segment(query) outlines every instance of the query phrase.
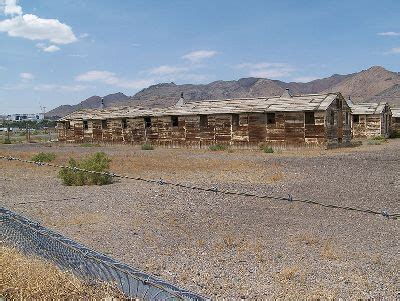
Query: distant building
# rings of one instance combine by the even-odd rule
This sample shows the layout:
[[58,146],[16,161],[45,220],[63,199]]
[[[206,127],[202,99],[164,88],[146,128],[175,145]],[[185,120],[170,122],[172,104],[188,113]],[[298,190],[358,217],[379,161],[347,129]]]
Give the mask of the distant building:
[[380,136],[389,137],[391,126],[391,118],[392,114],[389,105],[386,103],[358,103],[354,104],[348,100],[347,102],[350,107],[352,116],[351,123],[352,133],[354,138],[368,138],[376,136]]
[[398,108],[391,108],[392,114],[392,129],[395,131],[400,133],[400,107],[396,107]]
[[39,113],[35,114],[16,114],[8,115],[6,119],[6,120],[13,121],[39,121],[44,119],[44,114],[42,113]]
[[81,110],[70,114],[60,119],[57,126],[59,141],[75,142],[90,141],[112,143],[126,143],[139,144],[147,142],[153,144],[168,147],[190,147],[201,148],[216,144],[223,144],[235,147],[256,147],[263,144],[274,145],[293,145],[297,146],[308,145],[317,145],[329,147],[336,147],[349,144],[351,139],[350,118],[350,109],[343,97],[340,93],[335,93],[300,95],[292,95],[288,90],[281,96],[267,98],[267,97],[185,102],[182,96],[175,107],[150,109],[133,107],[125,107]]

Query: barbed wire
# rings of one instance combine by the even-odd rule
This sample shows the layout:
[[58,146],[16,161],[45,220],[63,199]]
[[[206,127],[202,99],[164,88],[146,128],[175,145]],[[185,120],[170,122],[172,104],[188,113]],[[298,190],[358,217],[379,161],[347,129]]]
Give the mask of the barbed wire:
[[180,183],[176,183],[163,180],[161,178],[157,180],[118,174],[110,172],[102,172],[84,169],[78,167],[74,167],[45,162],[34,161],[10,156],[0,156],[0,159],[11,161],[17,161],[32,164],[39,166],[46,166],[83,172],[108,176],[118,178],[127,179],[162,185],[167,185],[200,191],[211,192],[228,195],[233,195],[258,198],[263,199],[270,199],[280,201],[297,202],[321,206],[321,207],[345,210],[377,215],[383,216],[390,219],[397,219],[400,217],[400,213],[389,213],[388,209],[383,209],[380,211],[369,209],[323,203],[316,201],[304,199],[299,199],[295,198],[290,194],[286,197],[267,195],[263,195],[247,192],[240,192],[222,189],[218,189],[216,186],[210,188]]

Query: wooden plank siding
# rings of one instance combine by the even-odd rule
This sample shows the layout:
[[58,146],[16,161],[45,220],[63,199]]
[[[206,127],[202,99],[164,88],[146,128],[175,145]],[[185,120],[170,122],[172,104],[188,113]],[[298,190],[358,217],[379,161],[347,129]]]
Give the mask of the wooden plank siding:
[[400,117],[392,117],[391,122],[391,130],[398,132],[400,132]]
[[[387,104],[383,103],[373,103],[369,104],[358,104],[353,105],[353,110],[351,123],[353,138],[368,138],[381,135],[387,137],[389,137],[392,126],[392,120],[391,116],[392,114],[390,108]],[[371,107],[366,107],[368,105]]]
[[331,103],[325,113],[325,131],[326,143],[328,147],[334,147],[342,145],[346,145],[350,144],[352,136],[351,133],[351,124],[350,120],[351,114],[350,108],[347,103],[342,97],[338,97],[335,101]]
[[[315,124],[305,124],[305,112],[275,112],[275,123],[267,123],[267,113],[248,113],[238,114],[238,124],[232,124],[232,114],[207,115],[207,125],[200,124],[200,115],[178,117],[178,126],[172,126],[171,116],[151,117],[151,126],[146,128],[144,118],[127,118],[125,122],[126,128],[122,119],[116,119],[101,121],[94,121],[88,122],[88,128],[84,129],[83,121],[73,123],[73,130],[66,128],[66,123],[58,123],[59,141],[80,143],[79,142],[91,142],[118,143],[140,144],[147,143],[165,147],[183,147],[198,148],[207,147],[214,144],[220,144],[238,147],[256,147],[262,144],[275,145],[289,145],[293,146],[316,145],[334,144],[338,142],[337,123],[332,127],[324,125],[329,122],[329,116],[326,123],[326,111],[314,112]],[[351,136],[347,133],[346,137]]]
[[69,142],[91,141],[95,142],[140,144],[147,143],[167,147],[186,147],[201,148],[216,144],[221,144],[239,148],[257,147],[264,144],[279,146],[321,146],[334,147],[350,143],[351,138],[350,109],[348,104],[340,93],[316,94],[293,96],[287,92],[280,97],[205,101],[182,104],[181,106],[162,109],[115,108],[102,110],[90,110],[75,113],[59,121],[57,128],[60,141]]

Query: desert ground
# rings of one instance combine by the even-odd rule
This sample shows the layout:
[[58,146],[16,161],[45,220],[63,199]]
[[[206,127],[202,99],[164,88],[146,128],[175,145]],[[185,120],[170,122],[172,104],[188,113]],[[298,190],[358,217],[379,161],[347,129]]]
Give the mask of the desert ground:
[[[25,164],[20,162],[0,160],[0,201],[2,205],[97,250],[140,269],[178,285],[212,298],[256,299],[293,298],[374,298],[397,299],[400,289],[399,271],[400,233],[399,220],[364,213],[328,208],[307,204],[197,191],[165,185],[121,179],[110,185],[74,187],[63,186],[55,168]],[[70,157],[81,158],[102,150],[112,158],[110,170],[117,173],[202,186],[280,196],[291,194],[294,198],[314,200],[325,203],[400,213],[400,139],[377,145],[364,145],[354,148],[330,150],[317,149],[280,151],[269,155],[258,150],[221,151],[178,149],[159,149],[146,151],[134,146],[122,145],[85,147],[77,145],[29,144],[0,145],[0,154],[28,158],[39,152],[55,152],[57,156],[54,162],[64,164]]]

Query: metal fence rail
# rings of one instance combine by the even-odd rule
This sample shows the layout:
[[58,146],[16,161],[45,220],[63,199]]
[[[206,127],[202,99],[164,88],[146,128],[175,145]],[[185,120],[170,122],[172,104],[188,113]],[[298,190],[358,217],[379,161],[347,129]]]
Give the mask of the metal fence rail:
[[17,248],[24,253],[37,255],[53,262],[64,270],[69,270],[79,277],[91,282],[101,281],[115,283],[120,290],[129,297],[145,300],[207,300],[206,298],[156,278],[115,260],[105,255],[90,249],[60,234],[46,228],[37,223],[27,219],[20,215],[7,209],[0,207],[0,244]]

